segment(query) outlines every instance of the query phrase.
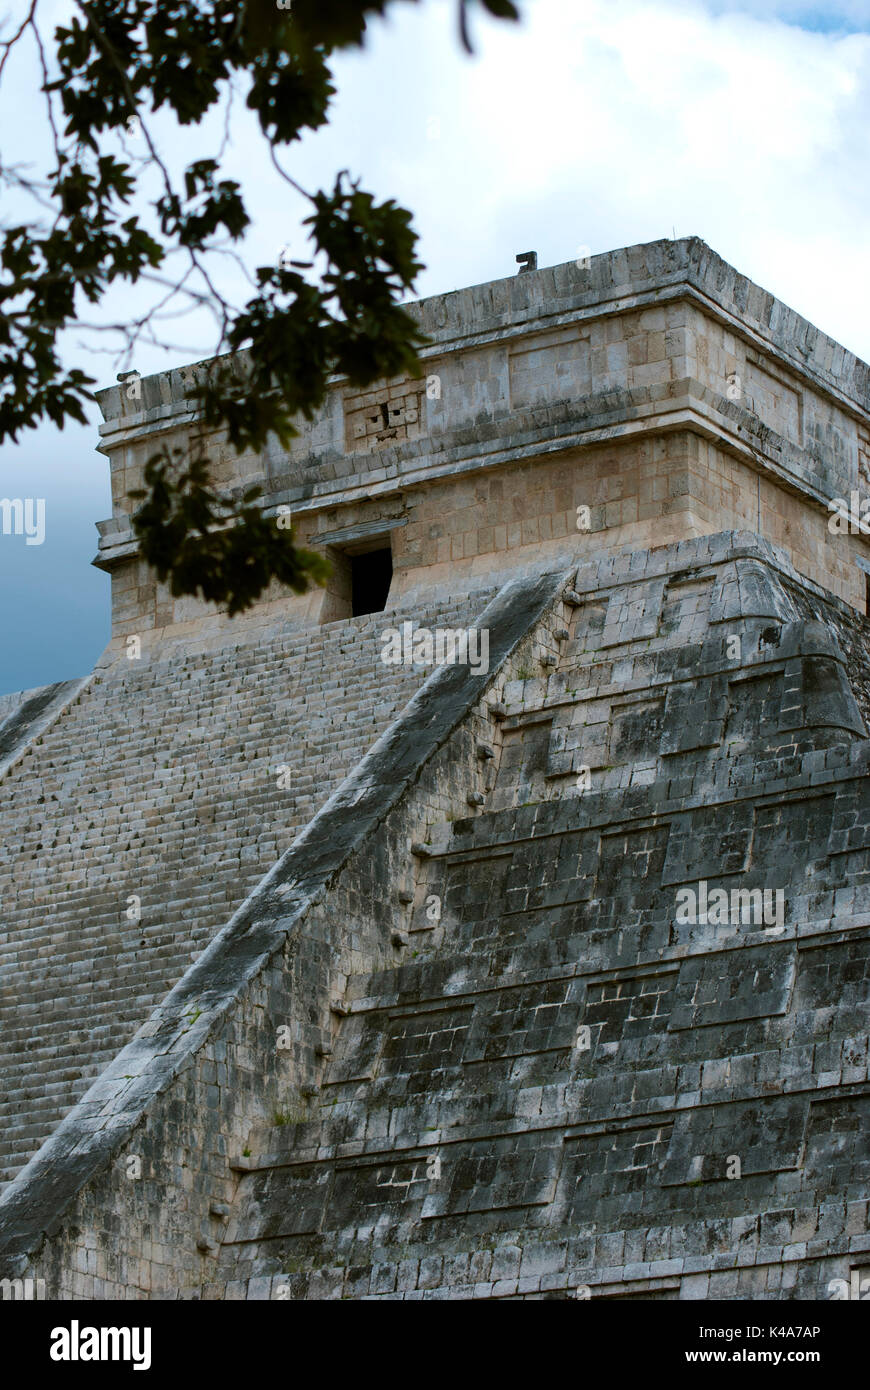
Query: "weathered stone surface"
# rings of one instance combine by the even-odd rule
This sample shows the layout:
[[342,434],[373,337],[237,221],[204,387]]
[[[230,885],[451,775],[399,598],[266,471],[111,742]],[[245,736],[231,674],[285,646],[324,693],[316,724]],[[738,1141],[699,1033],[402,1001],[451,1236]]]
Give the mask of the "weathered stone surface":
[[[4,831],[0,845],[0,1062],[4,1083],[0,1104],[0,1180],[9,1180],[125,1042],[406,702],[424,676],[420,668],[386,667],[380,662],[375,620],[363,618],[303,635],[280,633],[222,651],[155,654],[102,669],[89,684],[66,683],[25,702],[0,728],[10,752],[0,790]],[[428,618],[447,623],[460,620],[467,603],[437,608]],[[279,786],[278,768],[286,767],[288,786]]]
[[86,679],[61,682],[15,695],[0,697],[0,776],[4,775],[40,734],[51,725],[67,705],[78,699],[90,681]]

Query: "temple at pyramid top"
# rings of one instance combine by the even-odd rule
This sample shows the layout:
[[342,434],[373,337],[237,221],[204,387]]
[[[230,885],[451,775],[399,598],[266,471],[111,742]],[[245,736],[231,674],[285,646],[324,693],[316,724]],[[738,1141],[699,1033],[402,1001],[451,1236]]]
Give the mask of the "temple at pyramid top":
[[[197,599],[173,599],[140,559],[129,523],[129,490],[141,485],[143,464],[160,446],[185,444],[200,429],[188,395],[197,365],[117,385],[100,393],[102,444],[112,466],[113,517],[101,524],[97,565],[112,572],[115,645],[134,632],[148,644],[223,640],[274,619],[292,630],[394,605],[420,593],[446,588],[469,591],[520,570],[660,545],[734,529],[754,531],[786,552],[797,570],[861,611],[866,611],[870,548],[858,525],[861,501],[870,491],[870,367],[719,258],[697,237],[640,245],[435,296],[410,306],[430,339],[422,353],[423,373],[360,391],[337,377],[322,408],[286,450],[275,443],[264,452],[238,455],[218,436],[206,441],[219,486],[263,485],[266,513],[289,507],[299,542],[324,548],[334,563],[330,585],[302,597],[272,591],[247,618],[233,621]],[[854,508],[854,522],[831,530],[832,506]]]

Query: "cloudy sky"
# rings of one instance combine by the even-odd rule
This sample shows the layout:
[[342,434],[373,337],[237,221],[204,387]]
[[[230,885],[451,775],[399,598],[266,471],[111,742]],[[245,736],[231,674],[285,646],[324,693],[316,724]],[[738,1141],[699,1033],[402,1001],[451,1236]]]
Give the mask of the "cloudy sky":
[[[860,355],[870,360],[870,291],[867,270],[870,209],[870,0],[524,0],[521,27],[474,17],[475,57],[466,57],[457,40],[454,0],[424,0],[418,5],[397,3],[387,20],[374,25],[366,50],[338,62],[339,94],[330,126],[283,155],[285,166],[305,188],[329,187],[338,169],[349,168],[372,191],[413,209],[426,268],[416,287],[423,296],[515,273],[515,253],[535,248],[541,266],[567,261],[585,244],[596,252],[670,236],[698,235],[729,261]],[[109,515],[108,461],[95,451],[99,413],[95,406],[87,428],[42,428],[0,448],[0,497],[46,498],[46,537],[41,547],[0,533],[0,694],[86,673],[109,638],[109,579],[89,565],[96,550],[95,521]],[[274,261],[285,244],[301,256],[303,206],[276,177],[255,130],[239,108],[226,167],[243,181],[254,223],[243,250],[249,266]],[[0,159],[42,161],[40,101],[32,58],[23,53],[0,94]],[[174,325],[174,346],[138,349],[134,366],[146,374],[207,354],[214,345],[207,320]],[[175,167],[215,151],[219,130],[178,137],[168,124],[155,128]],[[94,356],[71,334],[66,355],[108,385],[120,366],[110,355]],[[143,301],[122,287],[106,309],[112,319],[128,318]],[[241,276],[223,266],[226,288],[243,298]],[[0,15],[21,13],[24,0],[0,0]],[[49,14],[63,15],[69,0],[41,0]],[[16,211],[3,205],[4,225]]]

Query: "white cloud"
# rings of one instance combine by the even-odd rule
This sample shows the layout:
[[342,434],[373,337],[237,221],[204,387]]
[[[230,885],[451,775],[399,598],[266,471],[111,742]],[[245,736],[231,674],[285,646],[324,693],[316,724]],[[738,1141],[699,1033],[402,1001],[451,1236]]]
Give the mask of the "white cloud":
[[[870,300],[864,270],[866,231],[870,218],[870,33],[816,32],[783,21],[800,14],[809,24],[820,7],[805,0],[521,0],[524,22],[519,27],[474,16],[475,59],[466,58],[457,41],[454,0],[429,0],[419,5],[395,5],[386,22],[374,21],[366,50],[338,61],[339,97],[330,127],[282,154],[282,161],[309,189],[330,185],[337,169],[349,168],[381,197],[394,196],[414,212],[428,269],[419,281],[419,293],[433,293],[515,272],[514,254],[534,247],[542,265],[567,260],[585,243],[597,251],[671,235],[699,234],[725,257],[861,354],[870,358]],[[301,252],[303,204],[277,179],[250,116],[239,102],[230,171],[243,181],[255,220],[245,250],[251,264],[274,260],[285,242]],[[147,371],[211,350],[211,325],[202,320],[193,334],[178,326],[174,335],[192,350],[170,356],[144,348],[136,364]],[[217,121],[210,138],[196,131],[165,142],[177,167],[220,143]],[[870,11],[870,0],[839,0],[823,7],[826,15],[858,21]],[[120,318],[139,309],[140,295],[118,288],[111,315]],[[226,281],[241,297],[245,286],[225,268]],[[36,108],[37,93],[20,94]]]
[[[352,61],[353,117],[348,93],[330,143],[349,133],[363,97],[363,62],[369,93],[382,77],[386,93],[400,68],[401,99],[406,99],[408,50],[419,55],[406,114],[360,153],[369,178],[413,207],[430,270],[421,286],[428,293],[513,272],[513,253],[535,247],[543,264],[569,259],[580,242],[601,250],[667,235],[697,233],[728,259],[865,356],[870,356],[870,305],[864,270],[866,231],[870,218],[870,35],[816,33],[743,12],[714,14],[700,4],[647,0],[531,0],[523,28],[488,26],[476,62],[458,56],[443,12],[405,16],[391,37],[382,33],[368,58]],[[441,119],[441,140],[422,139],[429,114]]]

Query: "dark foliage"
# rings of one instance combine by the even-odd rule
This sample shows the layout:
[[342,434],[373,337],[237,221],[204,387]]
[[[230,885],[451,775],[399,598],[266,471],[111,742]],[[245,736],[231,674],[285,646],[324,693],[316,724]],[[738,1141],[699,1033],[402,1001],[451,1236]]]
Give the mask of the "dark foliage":
[[[240,185],[221,176],[220,159],[200,158],[187,167],[181,188],[174,187],[147,124],[152,113],[167,109],[182,127],[196,126],[240,82],[273,153],[326,123],[335,88],[329,61],[336,50],[363,44],[368,21],[405,0],[76,0],[72,20],[56,29],[52,49],[38,27],[39,0],[30,0],[28,14],[0,46],[0,77],[15,45],[30,35],[37,46],[56,161],[46,184],[38,188],[13,167],[0,166],[0,181],[32,192],[50,212],[45,222],[5,226],[0,243],[0,443],[47,418],[62,426],[69,419],[82,421],[95,379],[62,363],[57,336],[80,322],[83,304],[100,305],[114,283],[149,278],[165,285],[168,263],[182,253],[203,287],[198,297],[216,309],[221,326],[216,353],[191,386],[205,429],[223,431],[238,451],[262,448],[271,433],[286,444],[300,415],[309,419],[324,399],[330,374],[341,373],[356,387],[420,369],[417,354],[423,338],[400,302],[421,268],[410,214],[390,200],[379,203],[344,172],[329,190],[309,194],[311,261],[325,269],[310,279],[285,264],[257,269],[255,295],[239,310],[226,305],[210,278],[206,259],[216,245],[238,242],[250,222]],[[294,547],[291,535],[263,517],[254,493],[224,498],[213,489],[206,455],[193,443],[188,458],[176,450],[150,459],[133,524],[144,556],[175,594],[199,593],[236,613],[249,606],[273,579],[301,592],[325,573],[324,560]],[[162,190],[151,206],[150,228],[131,209],[144,170],[160,174]],[[143,137],[148,155],[137,162],[117,155],[132,125]],[[518,18],[510,0],[477,0],[494,17]],[[469,49],[469,0],[458,0],[460,40]],[[148,319],[123,328],[132,345]]]

